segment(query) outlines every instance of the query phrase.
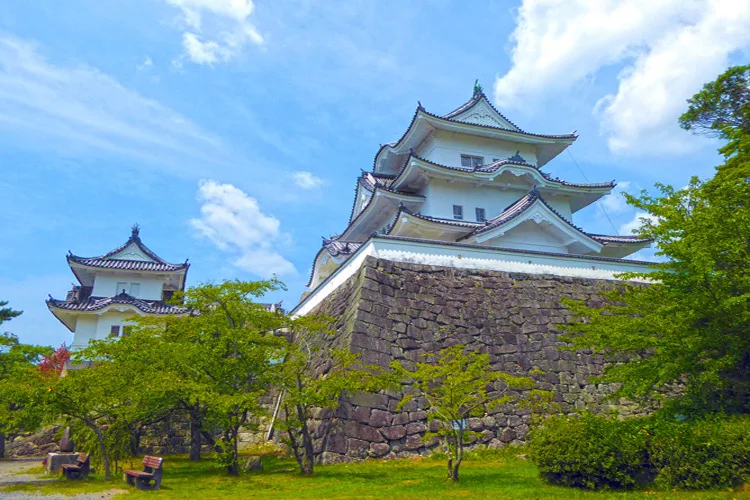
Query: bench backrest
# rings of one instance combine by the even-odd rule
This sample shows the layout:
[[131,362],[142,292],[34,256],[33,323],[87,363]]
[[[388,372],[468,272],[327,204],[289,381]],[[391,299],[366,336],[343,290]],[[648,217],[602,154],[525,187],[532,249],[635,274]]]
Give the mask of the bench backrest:
[[156,469],[160,468],[163,460],[162,458],[151,456],[145,456],[143,462],[143,466],[149,468]]
[[80,454],[79,452],[78,461],[79,465],[85,463],[88,457],[88,454],[85,452],[81,452]]

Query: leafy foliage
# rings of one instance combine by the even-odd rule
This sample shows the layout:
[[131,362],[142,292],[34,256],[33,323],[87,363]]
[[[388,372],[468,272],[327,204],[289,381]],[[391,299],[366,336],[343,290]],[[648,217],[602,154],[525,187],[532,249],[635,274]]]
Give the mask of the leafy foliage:
[[221,430],[221,443],[216,455],[232,475],[238,474],[238,437],[241,427],[252,428],[257,418],[266,412],[259,400],[276,379],[275,362],[283,357],[285,338],[274,333],[287,326],[289,320],[285,315],[269,312],[254,300],[282,286],[277,280],[253,282],[229,281],[218,284],[207,284],[191,288],[184,294],[184,305],[191,311],[187,316],[163,318],[138,318],[129,338],[143,346],[135,363],[147,361],[146,372],[158,374],[165,400],[176,402],[188,409],[198,409],[200,418]]
[[590,348],[628,362],[612,366],[605,372],[603,380],[623,383],[619,395],[634,396],[652,395],[672,384],[684,385],[683,400],[698,411],[750,412],[750,216],[750,92],[747,88],[749,67],[732,68],[691,100],[691,110],[682,117],[683,126],[692,129],[701,127],[719,131],[729,142],[722,150],[727,159],[712,179],[705,181],[693,178],[683,190],[657,184],[659,195],[652,196],[644,192],[638,197],[628,196],[629,203],[651,216],[642,220],[639,237],[653,238],[664,261],[653,265],[653,273],[628,273],[622,277],[654,280],[649,287],[624,285],[607,295],[609,302],[601,308],[590,309],[581,303],[566,302],[579,318],[568,329],[574,349]]
[[744,133],[750,133],[750,65],[733,67],[729,69],[714,81],[704,85],[703,89],[692,98],[688,100],[689,108],[680,118],[680,125],[684,129],[719,137],[726,139],[731,139],[737,130],[744,130]]
[[653,417],[623,420],[585,413],[579,416],[559,416],[548,419],[531,433],[531,455],[543,479],[549,483],[590,489],[609,488],[628,488],[653,483],[663,488],[706,489],[733,487],[750,478],[750,419],[746,417],[733,417],[717,416],[695,420],[675,419],[671,412],[661,412]]
[[[50,348],[29,345],[21,343],[15,335],[8,333],[0,333],[0,459],[4,456],[5,435],[30,431],[39,426],[44,416],[43,410],[38,403],[41,376],[36,366],[45,354],[49,354]],[[6,307],[7,302],[0,301],[0,325],[20,315],[21,311],[16,311]]]
[[494,370],[489,362],[489,355],[475,352],[465,352],[464,345],[457,345],[440,351],[436,359],[426,362],[418,362],[412,371],[398,362],[391,363],[395,376],[411,383],[415,391],[404,396],[398,408],[402,408],[416,396],[423,396],[427,401],[428,421],[439,420],[438,431],[426,433],[425,438],[441,437],[449,453],[448,466],[448,477],[456,482],[459,478],[459,468],[464,457],[464,446],[468,440],[478,437],[476,433],[467,428],[467,418],[472,417],[480,417],[518,397],[508,389],[532,389],[535,382],[530,378],[514,376],[506,373]]
[[0,301],[0,325],[22,314],[22,311],[13,310],[12,308],[6,307],[8,303],[7,301]]
[[279,429],[286,432],[286,441],[293,453],[303,474],[313,474],[315,457],[309,421],[313,411],[320,409],[335,410],[340,404],[340,397],[344,392],[373,391],[380,389],[386,382],[381,376],[381,370],[375,366],[361,367],[357,355],[345,350],[336,350],[329,352],[322,352],[320,339],[329,334],[326,319],[312,316],[295,320],[290,326],[291,336],[286,348],[284,360],[277,366],[279,370],[279,380],[277,385],[282,392],[281,398],[283,411],[277,425]]
[[44,355],[37,368],[45,375],[58,375],[62,373],[66,363],[70,359],[71,353],[64,344],[49,354]]
[[682,422],[674,421],[657,423],[652,430],[653,434],[649,441],[648,448],[650,459],[658,473],[656,483],[662,487],[686,489],[708,489],[733,487],[750,478],[750,418],[746,416],[728,419],[722,416],[718,416],[693,422]]
[[532,458],[538,467],[542,478],[548,482],[565,486],[593,489],[606,488],[633,488],[640,481],[645,482],[653,476],[646,451],[648,433],[643,430],[639,421],[620,421],[587,413],[575,417],[561,416],[551,417],[531,432],[530,445]]

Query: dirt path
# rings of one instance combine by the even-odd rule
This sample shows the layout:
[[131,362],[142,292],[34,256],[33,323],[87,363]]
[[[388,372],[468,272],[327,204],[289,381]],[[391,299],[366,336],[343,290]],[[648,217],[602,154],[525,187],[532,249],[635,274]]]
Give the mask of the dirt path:
[[7,492],[2,489],[3,486],[26,484],[34,485],[57,480],[56,476],[49,476],[39,475],[35,473],[26,473],[40,464],[42,459],[38,458],[32,459],[20,459],[0,460],[0,499],[5,500],[37,500],[41,499],[46,500],[62,499],[69,500],[96,500],[110,498],[127,491],[118,489],[114,489],[93,493],[79,494],[70,496],[50,494],[46,496],[39,493],[17,492]]

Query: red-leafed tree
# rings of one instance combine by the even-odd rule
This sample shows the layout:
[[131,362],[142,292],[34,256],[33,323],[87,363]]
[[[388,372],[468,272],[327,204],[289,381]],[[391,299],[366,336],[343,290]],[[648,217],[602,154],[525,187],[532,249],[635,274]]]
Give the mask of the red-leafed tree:
[[64,367],[66,362],[71,358],[71,353],[64,344],[48,355],[44,355],[42,360],[38,365],[40,372],[46,376],[55,375],[60,375]]

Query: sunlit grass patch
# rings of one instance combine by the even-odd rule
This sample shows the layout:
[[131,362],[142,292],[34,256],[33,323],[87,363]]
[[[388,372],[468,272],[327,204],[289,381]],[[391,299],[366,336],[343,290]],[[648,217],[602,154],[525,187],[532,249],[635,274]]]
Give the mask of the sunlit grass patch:
[[107,483],[97,473],[82,481],[57,480],[51,483],[14,487],[4,491],[22,491],[61,495],[98,492],[115,488],[128,491],[117,498],[147,499],[159,498],[196,500],[233,498],[304,499],[332,498],[337,499],[408,499],[483,498],[564,500],[569,499],[725,499],[750,500],[750,491],[738,488],[734,491],[684,492],[637,491],[633,492],[591,492],[547,485],[540,481],[536,467],[530,461],[516,458],[518,449],[469,455],[461,468],[461,481],[456,484],[448,480],[445,461],[432,457],[391,460],[376,460],[316,467],[314,476],[303,476],[298,472],[295,461],[289,457],[264,454],[262,471],[244,472],[238,477],[231,477],[209,459],[191,463],[186,456],[166,456],[164,462],[164,477],[160,491],[141,491],[128,487],[119,474]]

